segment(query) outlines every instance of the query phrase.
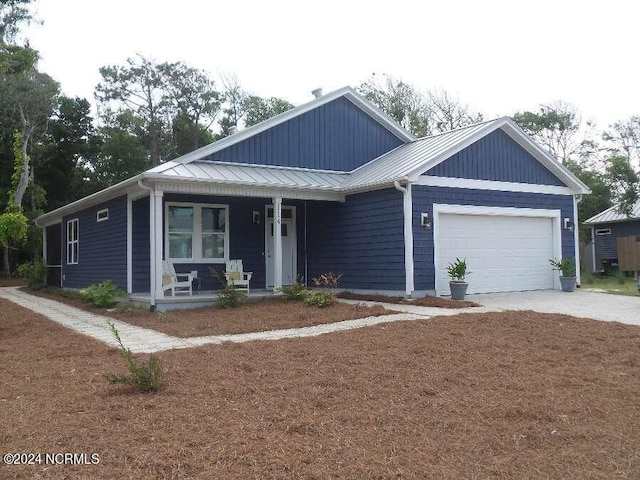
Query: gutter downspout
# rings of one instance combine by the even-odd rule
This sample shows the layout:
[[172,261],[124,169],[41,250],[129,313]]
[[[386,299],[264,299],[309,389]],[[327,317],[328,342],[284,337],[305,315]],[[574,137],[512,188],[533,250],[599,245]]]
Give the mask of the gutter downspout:
[[580,287],[581,283],[580,253],[579,232],[578,210],[577,205],[582,201],[582,195],[574,195],[573,209],[574,221],[574,243],[576,266],[576,282],[578,287]]
[[413,247],[412,203],[411,184],[407,179],[406,187],[402,187],[399,181],[394,181],[394,187],[403,194],[403,219],[405,269],[405,292],[407,297],[410,297],[414,291],[414,270]]
[[155,204],[153,196],[154,192],[153,188],[143,184],[141,178],[137,182],[139,187],[145,190],[149,191],[149,205],[150,227],[149,233],[150,247],[150,311],[155,311],[156,305],[156,279],[155,236]]

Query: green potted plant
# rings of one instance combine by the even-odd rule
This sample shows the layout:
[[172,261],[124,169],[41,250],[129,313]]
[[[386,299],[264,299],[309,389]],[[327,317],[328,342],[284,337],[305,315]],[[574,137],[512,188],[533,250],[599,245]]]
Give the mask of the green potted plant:
[[560,278],[561,288],[563,292],[573,292],[576,287],[576,266],[574,257],[569,257],[558,260],[552,259],[548,260],[554,269],[560,271]]
[[456,258],[455,262],[450,262],[446,270],[450,280],[449,284],[450,286],[451,296],[453,300],[464,300],[468,284],[465,280],[467,275],[468,275],[466,259],[462,259]]

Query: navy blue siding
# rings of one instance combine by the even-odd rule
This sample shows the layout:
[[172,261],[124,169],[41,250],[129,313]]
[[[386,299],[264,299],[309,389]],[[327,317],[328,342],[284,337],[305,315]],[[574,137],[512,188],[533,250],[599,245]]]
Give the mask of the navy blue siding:
[[134,293],[141,292],[150,292],[150,227],[149,196],[132,202],[132,288]]
[[350,171],[387,152],[400,145],[402,141],[345,98],[341,97],[331,102],[209,156],[207,160],[293,167],[299,167],[339,171]]
[[403,198],[401,193],[394,189],[387,189],[348,196],[345,202],[340,204],[316,202],[308,202],[307,243],[309,278],[331,271],[342,276],[340,287],[355,289],[384,290],[405,290],[405,282],[403,220]]
[[484,137],[428,171],[428,175],[437,176],[536,184],[553,185],[564,185],[561,181],[517,143],[504,132],[499,129]]
[[[478,205],[476,206],[507,207],[561,210],[561,218],[573,218],[573,200],[571,195],[556,195],[514,192],[508,192],[438,187],[412,186],[413,206],[414,256],[415,290],[433,290],[435,286],[434,252],[433,229],[425,229],[420,224],[420,212],[427,212],[433,219],[433,204]],[[573,231],[562,229],[561,241],[563,257],[575,257]]]
[[[122,196],[115,199],[64,217],[63,222],[63,252],[62,286],[69,288],[80,288],[109,279],[120,288],[126,291],[127,285],[127,196]],[[67,265],[67,221],[78,217],[79,223],[79,263],[74,265]],[[96,212],[105,208],[109,208],[109,219],[102,222],[96,222]]]
[[617,237],[634,236],[640,236],[640,221],[626,222],[594,225],[594,230],[605,229],[611,229],[611,234],[607,235],[594,235],[595,255],[595,263],[594,268],[598,271],[603,270],[602,259],[618,259],[617,242]]

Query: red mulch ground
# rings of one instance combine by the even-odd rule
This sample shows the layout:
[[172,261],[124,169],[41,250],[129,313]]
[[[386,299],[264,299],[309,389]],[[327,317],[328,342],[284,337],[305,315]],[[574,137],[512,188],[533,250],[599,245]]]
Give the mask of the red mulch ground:
[[128,323],[166,333],[170,335],[181,337],[244,333],[292,328],[297,328],[374,316],[386,315],[396,313],[377,305],[370,307],[359,305],[350,305],[338,302],[328,307],[322,308],[311,307],[302,302],[288,302],[280,298],[274,298],[248,301],[236,308],[226,309],[210,307],[162,312],[151,312],[142,309],[131,312],[121,312],[96,308],[78,299],[63,298],[59,295],[28,289],[28,293],[47,297],[103,315],[119,319]]
[[587,479],[640,478],[640,327],[528,312],[469,314],[376,326],[311,338],[213,346],[159,353],[166,370],[165,386],[157,395],[134,395],[125,388],[108,385],[102,377],[104,372],[125,373],[116,351],[5,301],[0,301],[0,452],[99,453],[101,464],[78,466],[1,466],[1,478],[242,478],[278,479],[373,478],[574,478]]
[[383,303],[404,304],[429,307],[448,308],[454,309],[458,308],[479,307],[479,304],[469,301],[448,299],[439,297],[428,296],[412,299],[407,299],[402,297],[396,296],[376,295],[360,294],[348,292],[342,292],[337,295],[340,298],[355,300],[363,300]]

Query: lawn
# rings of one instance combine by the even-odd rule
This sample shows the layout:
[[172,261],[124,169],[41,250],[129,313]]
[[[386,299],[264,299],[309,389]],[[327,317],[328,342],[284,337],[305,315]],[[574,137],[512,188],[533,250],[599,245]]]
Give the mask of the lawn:
[[638,289],[638,283],[636,279],[629,277],[618,276],[602,277],[603,278],[593,275],[584,275],[582,283],[584,288],[595,288],[604,290],[610,293],[633,296],[640,296],[640,293]]
[[211,346],[159,353],[166,372],[164,388],[157,394],[142,395],[105,383],[103,372],[125,373],[117,351],[0,299],[0,347],[3,373],[0,379],[0,448],[1,452],[99,453],[99,465],[33,465],[0,467],[1,478],[350,478],[640,478],[640,417],[637,399],[640,388],[640,327],[528,312],[472,314],[382,325],[310,338]]

